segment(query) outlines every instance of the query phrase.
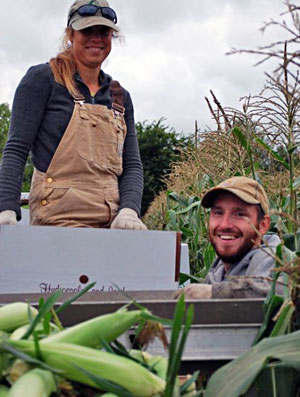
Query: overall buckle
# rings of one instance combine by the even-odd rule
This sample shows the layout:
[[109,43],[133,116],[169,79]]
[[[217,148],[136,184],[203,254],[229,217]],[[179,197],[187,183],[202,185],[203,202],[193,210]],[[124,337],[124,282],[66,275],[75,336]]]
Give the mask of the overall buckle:
[[121,114],[123,117],[125,113],[125,107],[122,106],[114,102],[112,104],[112,109],[116,117],[119,114]]

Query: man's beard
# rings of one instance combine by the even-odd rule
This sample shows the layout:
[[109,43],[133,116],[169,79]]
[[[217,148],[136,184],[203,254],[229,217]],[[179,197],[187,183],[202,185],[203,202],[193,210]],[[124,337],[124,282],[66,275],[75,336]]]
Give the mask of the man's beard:
[[216,244],[213,243],[212,239],[210,239],[213,247],[218,257],[225,263],[231,264],[235,264],[241,260],[255,245],[254,241],[257,236],[257,235],[253,230],[253,234],[250,238],[246,240],[242,246],[241,246],[236,254],[228,256],[226,254],[224,255],[219,252],[218,251]]

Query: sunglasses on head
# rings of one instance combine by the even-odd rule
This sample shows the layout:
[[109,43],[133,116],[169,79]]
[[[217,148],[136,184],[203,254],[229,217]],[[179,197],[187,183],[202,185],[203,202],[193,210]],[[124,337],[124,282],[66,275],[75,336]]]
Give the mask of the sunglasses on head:
[[93,5],[83,5],[76,10],[72,13],[70,15],[68,19],[68,26],[69,26],[70,21],[74,14],[77,13],[82,17],[95,16],[98,11],[99,10],[100,10],[102,17],[103,17],[112,21],[116,24],[117,22],[117,16],[115,12],[112,8],[108,7],[104,7]]

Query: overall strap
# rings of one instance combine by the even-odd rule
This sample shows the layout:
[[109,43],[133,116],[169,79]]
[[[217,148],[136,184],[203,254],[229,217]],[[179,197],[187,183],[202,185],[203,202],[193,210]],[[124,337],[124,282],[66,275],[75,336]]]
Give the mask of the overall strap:
[[73,96],[74,102],[79,104],[82,105],[83,105],[84,101],[85,103],[85,98],[82,94],[78,93],[79,94],[75,96],[74,94]]
[[110,85],[110,89],[112,98],[112,110],[116,111],[122,114],[123,115],[125,114],[124,99],[123,94],[123,90],[119,82],[115,80],[112,80]]

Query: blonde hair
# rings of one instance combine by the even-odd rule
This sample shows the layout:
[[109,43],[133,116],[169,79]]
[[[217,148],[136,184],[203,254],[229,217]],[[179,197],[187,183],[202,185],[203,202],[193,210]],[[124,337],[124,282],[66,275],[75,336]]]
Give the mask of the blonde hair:
[[[51,58],[49,62],[51,70],[54,76],[55,81],[60,84],[66,87],[70,94],[74,97],[80,97],[82,96],[78,89],[74,79],[74,75],[77,69],[76,62],[73,55],[70,40],[72,35],[73,29],[70,27],[66,27],[64,35],[62,42],[61,51],[55,58]],[[121,41],[123,40],[123,36],[118,32],[113,31],[113,38],[117,38]]]
[[76,97],[81,96],[78,90],[74,79],[74,75],[77,69],[75,60],[71,49],[70,40],[72,33],[73,29],[71,27],[67,27],[63,38],[62,47],[62,51],[54,58],[50,59],[50,67],[53,74],[56,82],[66,87],[71,95]]

